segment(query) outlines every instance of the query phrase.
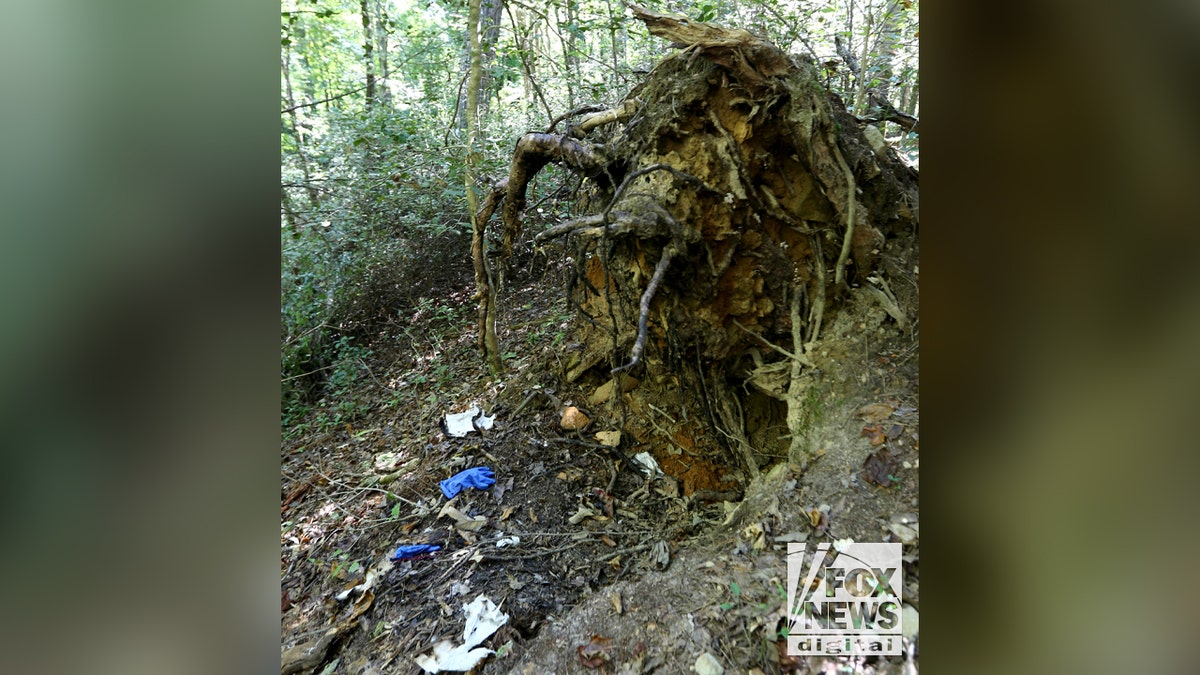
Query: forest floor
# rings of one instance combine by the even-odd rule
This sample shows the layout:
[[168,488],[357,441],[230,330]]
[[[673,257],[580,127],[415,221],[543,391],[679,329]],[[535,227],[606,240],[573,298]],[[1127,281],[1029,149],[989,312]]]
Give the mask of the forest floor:
[[[375,344],[357,400],[357,418],[334,428],[298,427],[286,431],[281,450],[281,647],[293,656],[316,643],[302,671],[321,673],[421,673],[415,659],[443,639],[462,640],[465,605],[482,593],[510,617],[482,646],[495,650],[478,673],[915,672],[916,639],[905,638],[905,654],[898,657],[788,657],[784,646],[786,558],[789,541],[904,541],[905,633],[914,634],[919,600],[919,340],[917,245],[890,241],[881,264],[912,325],[903,332],[868,294],[857,288],[829,324],[814,356],[820,379],[810,431],[816,454],[802,471],[778,461],[753,490],[739,484],[740,470],[713,458],[694,457],[679,430],[687,426],[687,410],[651,406],[654,432],[644,442],[628,433],[618,448],[598,443],[595,432],[622,428],[611,404],[595,403],[595,384],[567,383],[563,375],[572,346],[571,318],[563,297],[563,269],[544,260],[531,262],[500,298],[499,335],[509,371],[498,383],[488,376],[475,348],[470,280],[446,296],[424,303]],[[476,465],[493,468],[497,483],[487,490],[468,489],[451,502],[457,513],[449,513],[438,482]],[[442,417],[474,406],[496,416],[493,428],[458,439],[445,433]],[[398,545],[435,544],[440,550],[390,564],[381,563]],[[592,423],[579,432],[561,428],[562,408],[574,405],[589,415]],[[649,451],[668,474],[650,481],[631,458],[640,451]],[[369,590],[340,602],[335,596],[363,581],[370,570]]]

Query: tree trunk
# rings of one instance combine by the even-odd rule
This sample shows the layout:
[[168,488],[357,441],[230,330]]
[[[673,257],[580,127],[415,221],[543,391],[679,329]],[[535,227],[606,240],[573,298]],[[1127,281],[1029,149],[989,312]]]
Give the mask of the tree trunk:
[[368,110],[373,106],[376,96],[376,90],[375,67],[373,53],[373,44],[374,38],[371,28],[369,0],[360,0],[361,18],[364,37],[363,43],[364,53],[364,63],[366,75],[366,84],[365,103]]
[[[851,114],[822,87],[813,63],[789,58],[775,46],[742,30],[732,30],[632,7],[653,34],[683,48],[667,58],[615,109],[582,116],[563,135],[530,133],[518,142],[509,175],[491,193],[502,201],[503,255],[520,245],[526,185],[546,163],[557,163],[589,179],[583,216],[545,229],[533,238],[540,243],[564,237],[575,268],[566,293],[582,317],[578,342],[583,348],[568,356],[565,377],[573,382],[633,376],[647,405],[680,400],[684,418],[706,421],[708,431],[695,430],[685,443],[699,449],[733,454],[750,477],[758,475],[760,459],[743,422],[755,406],[784,406],[775,423],[792,431],[781,452],[802,466],[811,448],[805,435],[808,395],[823,324],[837,316],[853,284],[866,286],[889,236],[916,237],[916,178],[890,149],[872,150]],[[651,432],[641,416],[628,417],[625,429],[637,439]],[[491,201],[477,214],[484,222],[497,207]],[[754,402],[742,391],[757,391]]]
[[296,153],[309,201],[310,211],[316,211],[320,205],[319,193],[311,180],[308,158],[305,149],[305,141],[298,120],[290,73],[290,62],[291,52],[290,47],[285,47],[284,53],[281,63],[285,86],[286,102],[286,107],[289,112],[290,130],[296,144]]
[[388,83],[390,78],[389,61],[389,50],[388,46],[389,40],[388,16],[385,3],[378,3],[377,20],[375,27],[377,60],[379,65],[379,76],[383,84],[380,94],[381,99],[390,109],[392,101]]
[[[577,3],[573,0],[565,0],[563,8],[556,6],[555,13],[563,56],[563,63],[568,96],[568,108],[572,109],[576,107],[577,93],[573,83],[578,79],[579,71],[576,47],[576,29],[578,18]],[[562,15],[558,10],[562,8]]]
[[482,0],[481,5],[480,28],[480,36],[482,60],[482,75],[479,86],[480,106],[480,115],[486,119],[490,106],[490,102],[496,93],[496,86],[492,72],[496,59],[496,47],[498,42],[501,16],[504,10],[504,0]]
[[[468,213],[473,221],[473,235],[472,248],[479,305],[479,346],[492,375],[497,378],[503,370],[495,330],[495,284],[491,281],[484,230],[485,221],[490,215],[481,216],[475,185],[476,141],[478,122],[476,115],[482,70],[482,60],[480,38],[480,0],[469,0],[468,33],[470,62],[465,111],[467,134],[465,170],[465,190],[468,206]],[[489,195],[487,202],[493,208],[497,197]]]

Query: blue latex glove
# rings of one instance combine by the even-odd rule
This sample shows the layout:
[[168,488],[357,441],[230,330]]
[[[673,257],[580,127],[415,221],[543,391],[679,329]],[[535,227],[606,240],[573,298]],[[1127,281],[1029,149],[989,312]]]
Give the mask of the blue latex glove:
[[410,545],[400,546],[390,557],[391,560],[402,560],[414,557],[421,554],[434,552],[440,550],[441,546],[435,545],[422,544],[418,545]]
[[447,479],[440,482],[441,490],[447,499],[452,499],[463,490],[468,488],[485,489],[495,483],[494,473],[492,469],[487,467],[475,467],[461,472]]

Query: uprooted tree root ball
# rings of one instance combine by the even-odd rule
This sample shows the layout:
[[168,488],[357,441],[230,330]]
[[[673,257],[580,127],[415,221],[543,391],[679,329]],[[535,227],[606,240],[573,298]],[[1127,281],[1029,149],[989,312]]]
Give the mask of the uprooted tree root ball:
[[[565,375],[568,381],[626,373],[651,384],[640,389],[643,399],[678,395],[680,381],[695,385],[695,406],[713,433],[706,434],[710,452],[734,457],[747,477],[754,478],[779,450],[795,466],[805,466],[808,456],[806,393],[814,384],[814,354],[823,330],[843,305],[851,285],[866,288],[902,328],[908,322],[884,276],[874,274],[882,251],[890,239],[916,240],[918,205],[917,177],[886,146],[870,143],[840,100],[821,85],[813,63],[789,57],[773,45],[745,31],[726,29],[634,7],[634,13],[655,34],[682,49],[664,60],[615,108],[581,116],[564,131],[526,134],[517,144],[509,176],[496,184],[475,218],[475,258],[480,307],[480,345],[491,362],[499,364],[494,328],[495,267],[503,267],[521,233],[528,182],[548,163],[557,163],[587,178],[586,214],[537,233],[535,243],[566,237],[575,269],[566,292],[582,318],[581,349],[572,356]],[[785,447],[752,449],[745,425],[751,403],[764,397],[785,407]],[[502,228],[498,263],[489,265],[484,228],[499,208]],[[640,440],[645,434],[617,397],[626,428]]]

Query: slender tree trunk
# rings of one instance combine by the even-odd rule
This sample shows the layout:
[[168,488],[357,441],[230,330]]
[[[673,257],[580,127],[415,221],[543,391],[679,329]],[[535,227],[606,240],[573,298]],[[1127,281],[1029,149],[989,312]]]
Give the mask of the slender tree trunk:
[[869,0],[864,11],[864,24],[862,50],[859,62],[859,69],[853,107],[854,114],[861,116],[864,115],[864,107],[866,100],[866,92],[869,75],[871,68],[871,33],[873,26],[872,6]]
[[[462,130],[466,131],[468,114],[475,115],[478,120],[482,109],[486,115],[487,97],[483,95],[483,91],[490,90],[492,83],[491,75],[483,72],[486,66],[489,70],[495,54],[495,44],[498,39],[498,24],[500,13],[504,9],[503,0],[481,0],[478,33],[468,37],[462,56],[462,71],[468,74],[468,78],[460,87],[457,96],[455,126]],[[472,39],[479,42],[481,64],[479,80],[471,80],[470,75],[475,54]],[[489,33],[492,39],[489,44]]]
[[287,187],[281,186],[281,209],[288,227],[293,237],[299,236],[300,231],[297,215],[290,196]]
[[473,225],[472,255],[474,259],[478,298],[479,302],[480,340],[484,358],[493,377],[498,377],[503,370],[495,330],[495,289],[489,277],[484,227],[486,220],[478,215],[479,202],[475,187],[476,140],[478,120],[476,115],[482,70],[482,59],[480,39],[480,0],[469,0],[468,33],[470,62],[465,111],[467,138],[464,184],[468,208],[468,215]]
[[314,211],[318,209],[320,205],[319,193],[311,181],[308,159],[305,150],[305,141],[298,120],[290,73],[290,60],[291,52],[290,48],[286,46],[281,63],[285,86],[286,106],[289,111],[290,130],[296,144],[296,153],[309,201],[310,210]]
[[365,100],[368,110],[372,107],[376,96],[375,86],[376,88],[375,70],[373,54],[373,36],[371,28],[369,0],[361,0],[361,18],[364,36],[364,62],[366,73],[366,87]]
[[898,0],[893,0],[886,8],[880,22],[880,34],[878,39],[876,52],[882,63],[881,85],[877,88],[882,98],[890,101],[891,85],[897,69],[897,48],[901,27],[902,13]]
[[380,98],[390,109],[391,105],[390,89],[388,84],[390,75],[388,58],[389,54],[388,41],[389,43],[388,17],[385,3],[378,3],[377,20],[375,27],[377,59],[379,66],[379,73],[382,84],[380,92]]
[[622,84],[622,78],[626,65],[626,48],[627,34],[622,26],[622,13],[614,9],[612,0],[606,0],[609,12],[609,26],[613,68],[612,86],[614,91],[619,90]]
[[504,0],[481,0],[480,36],[483,72],[481,78],[479,95],[482,99],[480,109],[480,116],[486,119],[491,100],[496,92],[496,86],[492,72],[496,59],[496,48],[499,36],[501,16],[504,10]]
[[[556,7],[555,15],[558,26],[561,47],[563,54],[563,63],[565,71],[565,83],[567,87],[568,101],[568,108],[574,108],[577,100],[577,91],[574,84],[578,71],[575,55],[575,34],[573,30],[576,16],[575,5],[571,0],[567,0],[564,8]],[[558,13],[561,8],[562,14]]]

